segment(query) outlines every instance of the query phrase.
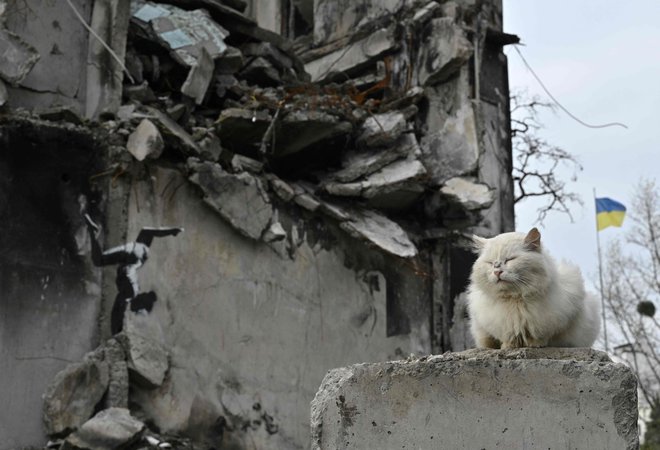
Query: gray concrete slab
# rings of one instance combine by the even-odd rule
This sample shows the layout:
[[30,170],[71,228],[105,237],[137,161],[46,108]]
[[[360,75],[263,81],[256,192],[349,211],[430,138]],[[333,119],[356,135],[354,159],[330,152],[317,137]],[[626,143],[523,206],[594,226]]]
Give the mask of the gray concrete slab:
[[455,449],[511,449],[528,448],[557,449],[638,449],[636,379],[628,367],[610,361],[604,353],[588,349],[560,349],[546,348],[501,351],[471,350],[412,360],[350,366],[328,372],[311,406],[312,449],[405,449],[432,448]]

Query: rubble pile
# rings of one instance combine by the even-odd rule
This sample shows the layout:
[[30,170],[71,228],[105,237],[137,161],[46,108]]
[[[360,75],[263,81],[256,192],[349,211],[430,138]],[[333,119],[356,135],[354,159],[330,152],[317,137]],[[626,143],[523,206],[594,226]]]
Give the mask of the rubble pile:
[[[136,161],[163,158],[183,164],[191,182],[198,185],[207,203],[244,236],[278,246],[291,246],[291,237],[278,220],[278,210],[294,207],[337,223],[339,229],[388,253],[405,258],[417,256],[416,231],[428,222],[437,227],[473,225],[480,218],[478,211],[489,206],[493,199],[488,187],[475,182],[479,149],[474,115],[468,92],[453,92],[455,99],[434,112],[434,89],[449,80],[455,85],[467,84],[466,65],[472,53],[460,12],[454,3],[416,2],[403,6],[394,14],[388,13],[357,30],[350,38],[326,43],[310,42],[310,35],[299,38],[295,44],[259,26],[241,12],[240,2],[133,0],[129,31],[122,105],[114,117],[105,117],[104,128],[127,138],[124,146]],[[120,164],[132,164],[120,150],[117,157]],[[454,192],[456,185],[467,187],[459,196]],[[421,40],[425,45],[410,45]]]

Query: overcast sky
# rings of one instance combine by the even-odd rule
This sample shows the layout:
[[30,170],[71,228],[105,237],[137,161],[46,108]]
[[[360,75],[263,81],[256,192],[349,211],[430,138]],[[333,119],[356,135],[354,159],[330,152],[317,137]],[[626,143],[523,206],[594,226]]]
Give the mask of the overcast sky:
[[[630,207],[633,187],[642,178],[660,179],[660,25],[660,0],[637,0],[627,4],[612,0],[504,0],[504,31],[518,35],[525,46],[519,48],[529,63],[555,97],[576,116],[589,123],[624,122],[629,128],[588,129],[580,125],[560,111],[542,115],[546,128],[542,135],[550,142],[576,155],[584,167],[576,183],[569,187],[582,196],[585,206],[574,205],[574,224],[565,215],[551,214],[541,229],[545,245],[555,257],[568,259],[580,265],[590,285],[597,289],[597,263],[595,217],[592,188],[596,188],[598,196],[608,196]],[[507,48],[511,89],[525,88],[532,94],[548,99],[512,48]],[[517,206],[517,230],[526,231],[534,225],[537,205],[530,202]],[[602,248],[612,237],[623,236],[629,223],[620,228],[608,228],[600,232]]]

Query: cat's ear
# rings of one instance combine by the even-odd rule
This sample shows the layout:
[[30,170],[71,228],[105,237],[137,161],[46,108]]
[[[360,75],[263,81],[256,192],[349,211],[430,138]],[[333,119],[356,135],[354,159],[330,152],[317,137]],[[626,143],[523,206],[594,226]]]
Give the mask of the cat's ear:
[[541,248],[541,235],[537,228],[533,227],[525,237],[524,242],[525,248],[529,250],[534,251],[540,252]]
[[487,243],[488,239],[474,235],[472,237],[472,249],[473,249],[475,253],[480,253],[483,249]]

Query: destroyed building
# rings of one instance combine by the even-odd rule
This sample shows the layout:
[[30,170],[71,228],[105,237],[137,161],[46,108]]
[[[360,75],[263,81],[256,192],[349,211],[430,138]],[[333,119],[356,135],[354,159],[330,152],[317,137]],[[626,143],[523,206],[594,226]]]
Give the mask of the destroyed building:
[[[514,229],[507,68],[502,47],[517,40],[502,32],[502,5],[500,0],[131,0],[1,0],[0,104],[0,218],[3,224],[0,242],[0,399],[0,450],[27,447],[95,448],[94,438],[142,449],[167,444],[179,448],[301,449],[310,446],[309,405],[326,372],[335,367],[466,348],[461,301],[472,260],[465,238],[473,233],[491,235]],[[100,224],[104,249],[134,241],[143,227],[183,227],[182,235],[153,241],[149,262],[139,270],[140,291],[154,291],[158,297],[150,312],[127,310],[122,333],[110,335],[110,316],[116,294],[114,267],[94,267],[84,213]]]

